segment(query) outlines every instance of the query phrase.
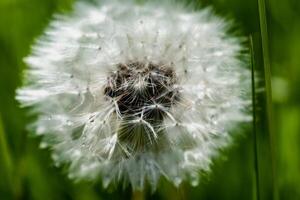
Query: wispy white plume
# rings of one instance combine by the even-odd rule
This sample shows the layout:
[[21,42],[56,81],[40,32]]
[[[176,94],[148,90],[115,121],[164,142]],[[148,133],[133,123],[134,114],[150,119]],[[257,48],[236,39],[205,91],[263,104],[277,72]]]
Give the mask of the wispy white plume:
[[246,111],[250,100],[248,95],[250,75],[245,62],[241,38],[229,35],[230,24],[223,19],[214,15],[211,9],[193,11],[178,3],[151,1],[139,5],[131,1],[118,1],[101,1],[97,4],[77,3],[73,14],[65,16],[56,16],[45,33],[33,47],[32,54],[25,59],[29,67],[25,74],[26,84],[17,91],[17,98],[23,106],[30,106],[37,112],[39,117],[33,126],[37,135],[43,135],[41,146],[53,149],[53,158],[57,164],[69,164],[69,177],[76,179],[91,179],[102,178],[104,187],[114,182],[129,183],[135,189],[142,189],[147,181],[154,189],[162,176],[177,186],[186,179],[193,185],[198,185],[200,171],[209,171],[212,160],[219,155],[219,150],[231,144],[232,130],[241,122],[251,120]]

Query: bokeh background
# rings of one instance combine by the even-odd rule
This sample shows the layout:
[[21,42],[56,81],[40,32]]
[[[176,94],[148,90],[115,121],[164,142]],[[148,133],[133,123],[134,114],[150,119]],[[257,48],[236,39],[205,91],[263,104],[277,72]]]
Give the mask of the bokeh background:
[[[180,188],[174,188],[163,180],[156,192],[144,191],[145,199],[264,199],[278,199],[293,200],[300,199],[300,80],[299,76],[300,72],[300,0],[184,0],[188,3],[193,2],[196,9],[204,6],[211,5],[219,15],[234,19],[243,35],[249,37],[248,45],[252,52],[252,65],[256,75],[255,79],[254,114],[255,123],[247,125],[239,130],[245,133],[236,139],[236,145],[224,151],[224,156],[216,161],[213,167],[213,173],[203,176],[201,183],[198,187],[194,188],[184,183]],[[130,188],[102,189],[100,181],[91,183],[87,182],[74,183],[68,179],[64,168],[56,168],[51,161],[49,150],[39,148],[39,138],[34,137],[25,129],[30,120],[25,109],[20,109],[14,98],[16,88],[21,85],[21,73],[26,67],[22,61],[23,57],[29,54],[31,44],[35,38],[41,34],[55,12],[69,13],[75,0],[0,0],[0,200],[18,199],[41,200],[61,200],[67,199],[74,200],[119,199],[140,199],[141,194],[132,194]]]

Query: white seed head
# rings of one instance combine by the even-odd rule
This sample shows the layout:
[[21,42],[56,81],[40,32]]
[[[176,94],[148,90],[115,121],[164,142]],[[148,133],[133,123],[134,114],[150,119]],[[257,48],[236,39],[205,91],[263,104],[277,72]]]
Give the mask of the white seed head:
[[45,33],[33,47],[33,53],[25,59],[29,67],[26,73],[26,85],[17,91],[17,98],[23,106],[30,106],[37,112],[39,117],[33,126],[37,135],[43,135],[42,147],[50,147],[53,151],[53,158],[57,164],[69,164],[69,177],[76,179],[95,179],[101,177],[105,187],[114,182],[129,183],[135,189],[142,189],[147,181],[155,189],[161,176],[178,186],[185,179],[193,185],[197,185],[200,171],[208,172],[213,158],[219,155],[219,150],[229,145],[231,141],[232,129],[240,122],[251,120],[246,112],[249,102],[249,72],[246,68],[241,38],[228,35],[229,23],[213,14],[210,9],[192,11],[177,3],[152,1],[137,6],[133,1],[122,1],[112,0],[93,5],[77,2],[74,13],[69,16],[57,16]]

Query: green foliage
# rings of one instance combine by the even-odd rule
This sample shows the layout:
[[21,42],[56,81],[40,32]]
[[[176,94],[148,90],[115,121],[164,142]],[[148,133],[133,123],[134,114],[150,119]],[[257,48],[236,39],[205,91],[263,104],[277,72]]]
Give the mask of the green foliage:
[[[196,189],[184,184],[178,190],[163,180],[156,193],[144,192],[148,199],[258,199],[274,199],[278,193],[281,199],[300,199],[300,169],[299,148],[300,134],[300,112],[299,103],[300,92],[299,88],[300,60],[298,55],[300,50],[300,4],[298,0],[289,0],[285,1],[273,0],[266,2],[266,10],[261,6],[264,1],[246,0],[198,0],[195,5],[212,5],[218,14],[236,19],[244,35],[251,36],[253,43],[252,61],[254,69],[262,78],[257,80],[254,106],[255,114],[255,129],[247,128],[248,132],[242,137],[237,139],[237,145],[229,149],[223,154],[227,156],[216,161],[212,173],[203,177],[202,183]],[[72,8],[73,0],[0,0],[0,176],[0,198],[5,200],[16,199],[48,200],[71,199],[80,200],[109,199],[130,199],[131,193],[130,189],[122,188],[103,190],[99,181],[95,183],[84,182],[74,183],[67,178],[63,168],[56,168],[51,160],[50,151],[38,149],[40,138],[32,138],[26,128],[29,120],[25,110],[19,108],[18,103],[14,100],[15,90],[21,83],[22,72],[25,67],[21,59],[30,52],[30,46],[36,37],[42,33],[54,12],[67,12]],[[190,3],[197,0],[185,0]],[[271,172],[274,166],[276,171]],[[265,39],[269,37],[269,42]]]

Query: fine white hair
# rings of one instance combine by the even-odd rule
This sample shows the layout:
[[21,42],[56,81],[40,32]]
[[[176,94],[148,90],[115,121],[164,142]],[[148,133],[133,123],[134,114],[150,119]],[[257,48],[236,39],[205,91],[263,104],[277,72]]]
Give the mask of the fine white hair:
[[[231,143],[233,130],[239,123],[251,120],[247,112],[249,105],[250,75],[244,53],[243,39],[227,34],[232,25],[222,18],[215,16],[210,8],[194,11],[177,2],[165,1],[161,3],[154,1],[137,4],[132,1],[115,1],[101,1],[95,4],[77,3],[73,14],[64,16],[58,15],[32,48],[32,53],[25,60],[29,67],[25,74],[25,84],[17,92],[17,98],[23,106],[29,106],[39,115],[33,126],[36,134],[44,136],[40,146],[52,148],[53,152],[52,156],[56,164],[69,164],[69,178],[94,180],[100,177],[105,187],[115,182],[129,183],[133,189],[143,189],[146,181],[155,189],[161,176],[178,186],[184,179],[195,186],[199,181],[199,172],[208,172],[213,159],[219,155],[220,150]],[[150,99],[137,110],[127,110],[120,107],[120,97],[128,92],[141,95],[149,83],[144,76],[138,76],[134,71],[138,69],[137,65],[146,66],[153,65],[156,71],[147,72],[147,76],[159,76],[164,73],[161,80],[169,83],[158,98],[171,93],[160,102]],[[122,78],[123,82],[114,92],[114,96],[104,91],[110,77],[112,82],[117,80],[120,64],[126,65],[132,72],[125,72],[130,78]],[[144,113],[152,109],[158,109],[163,119],[157,124],[145,117]],[[134,143],[131,149],[120,139],[125,126],[126,140]],[[173,72],[168,72],[164,66],[171,68]],[[131,91],[126,91],[131,83]],[[140,143],[147,140],[147,144]],[[122,103],[126,105],[127,99]]]

